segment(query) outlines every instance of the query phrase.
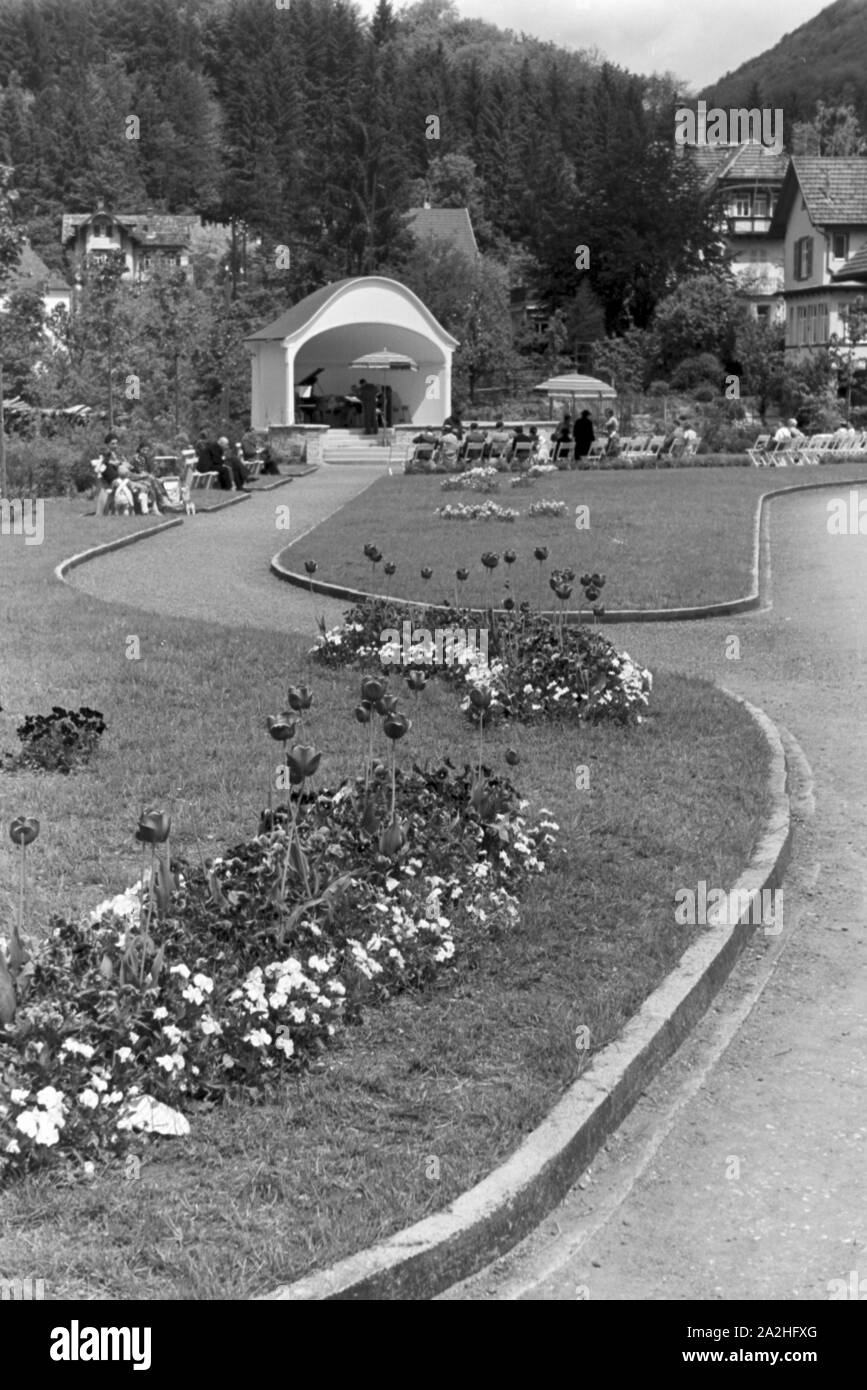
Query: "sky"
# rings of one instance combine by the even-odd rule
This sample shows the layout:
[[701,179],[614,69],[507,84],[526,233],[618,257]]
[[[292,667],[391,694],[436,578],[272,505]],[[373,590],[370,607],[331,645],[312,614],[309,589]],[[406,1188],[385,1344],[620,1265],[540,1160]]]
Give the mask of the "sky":
[[[567,47],[598,49],[607,59],[634,72],[671,71],[691,88],[702,88],[775,44],[778,40],[827,7],[828,0],[576,0],[544,0],[537,6],[528,6],[525,0],[456,0],[461,16],[476,18]],[[376,0],[358,0],[361,11],[369,16],[375,8]],[[395,9],[402,9],[402,0],[393,0]]]

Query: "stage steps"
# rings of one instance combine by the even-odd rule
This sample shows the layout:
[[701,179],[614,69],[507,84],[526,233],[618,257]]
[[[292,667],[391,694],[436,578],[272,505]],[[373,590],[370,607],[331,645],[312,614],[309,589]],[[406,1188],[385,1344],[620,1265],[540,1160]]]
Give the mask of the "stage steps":
[[407,446],[403,442],[390,445],[381,443],[377,437],[364,435],[361,431],[331,428],[326,436],[323,446],[323,460],[327,464],[381,463],[402,468]]

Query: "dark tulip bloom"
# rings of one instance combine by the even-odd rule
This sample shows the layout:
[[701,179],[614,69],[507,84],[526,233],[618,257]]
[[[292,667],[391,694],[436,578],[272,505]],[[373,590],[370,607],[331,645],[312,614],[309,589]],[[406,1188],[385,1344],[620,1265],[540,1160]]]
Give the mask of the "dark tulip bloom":
[[39,820],[33,817],[17,817],[10,823],[9,835],[13,843],[19,846],[26,846],[34,842],[39,833],[40,825]]
[[314,747],[303,745],[294,745],[287,756],[287,763],[290,768],[290,780],[295,780],[296,784],[315,774],[321,760],[322,753],[316,751]]
[[505,551],[503,556],[504,562],[508,565],[513,564],[517,559],[517,554],[512,550]]
[[464,568],[460,568],[456,570],[456,576],[459,581],[464,582],[469,576],[469,571]]
[[295,735],[296,723],[290,711],[285,711],[275,717],[269,716],[266,721],[266,726],[272,738],[281,742],[286,742]]
[[308,575],[313,575],[317,569],[317,563],[312,560],[307,560],[305,563],[305,569]]
[[390,713],[385,719],[383,725],[383,731],[390,740],[396,741],[404,737],[411,727],[411,722],[404,714]]
[[288,693],[288,702],[292,710],[297,711],[302,711],[308,709],[312,705],[313,695],[311,689],[306,686],[299,687],[290,685]]
[[519,765],[520,757],[516,750],[511,748],[506,751],[505,759],[508,765],[513,766]]
[[425,581],[429,580],[432,576],[433,570],[429,567],[423,567],[420,572],[421,576]]
[[539,546],[534,549],[534,557],[541,563],[548,559],[549,552],[547,547],[543,546]]
[[171,824],[171,818],[166,812],[155,810],[147,811],[140,819],[135,837],[141,843],[159,844],[164,843],[169,835]]
[[373,678],[369,678],[362,681],[361,690],[363,700],[369,702],[374,705],[385,693],[387,688],[386,683]]

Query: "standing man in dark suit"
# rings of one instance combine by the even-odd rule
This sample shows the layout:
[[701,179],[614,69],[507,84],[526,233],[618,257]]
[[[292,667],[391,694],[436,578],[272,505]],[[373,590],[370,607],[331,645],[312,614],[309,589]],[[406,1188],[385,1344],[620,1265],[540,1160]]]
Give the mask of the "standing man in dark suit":
[[377,431],[377,393],[375,385],[368,383],[365,379],[361,379],[359,384],[362,404],[362,414],[363,426],[365,435],[375,435]]

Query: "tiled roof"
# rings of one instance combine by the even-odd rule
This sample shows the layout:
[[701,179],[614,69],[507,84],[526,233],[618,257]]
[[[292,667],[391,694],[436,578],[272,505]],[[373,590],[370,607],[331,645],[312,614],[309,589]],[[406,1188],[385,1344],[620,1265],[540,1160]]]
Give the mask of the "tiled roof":
[[735,180],[762,180],[770,182],[781,182],[788,168],[789,156],[784,153],[769,153],[764,146],[757,142],[748,142],[738,147],[733,159],[726,169],[723,177],[724,181]]
[[839,225],[844,224],[867,224],[867,157],[834,158],[830,157],[793,157],[792,164],[811,218],[815,224]]
[[765,153],[767,148],[754,140],[736,146],[717,144],[689,146],[690,154],[701,174],[704,188],[708,190],[717,185],[733,182],[749,181],[770,183],[781,182],[787,170],[789,159],[786,154]]
[[832,279],[836,281],[847,280],[855,278],[862,278],[867,279],[867,246],[864,246],[850,258],[842,268],[833,274]]
[[146,246],[188,246],[198,219],[190,215],[175,215],[159,213],[149,213],[133,214],[102,211],[88,214],[63,214],[61,241],[64,245],[73,238],[78,228],[97,217],[106,217],[120,224],[127,229],[136,241]]
[[448,241],[470,259],[475,259],[479,254],[475,236],[467,208],[438,208],[417,207],[409,209],[407,227],[416,239],[422,241],[430,237]]
[[6,292],[18,290],[42,288],[53,292],[69,291],[70,287],[63,277],[50,269],[29,244],[25,242],[20,255],[18,265],[6,282],[4,288]]

